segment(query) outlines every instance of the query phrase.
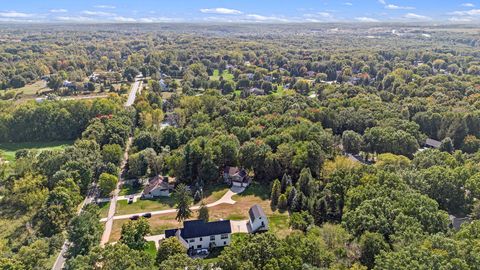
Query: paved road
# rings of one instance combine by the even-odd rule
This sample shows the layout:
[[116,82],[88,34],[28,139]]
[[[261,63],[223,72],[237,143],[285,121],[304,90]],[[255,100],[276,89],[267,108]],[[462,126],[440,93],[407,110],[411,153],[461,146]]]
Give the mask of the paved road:
[[121,171],[119,175],[119,180],[113,194],[110,204],[109,211],[106,220],[105,229],[102,236],[100,244],[103,247],[109,240],[113,224],[113,219],[116,209],[116,205],[121,184],[122,184],[123,178],[126,172],[126,167],[128,159],[128,152],[130,148],[132,141],[132,136],[128,140],[125,150],[124,157],[121,166]]
[[[120,182],[122,181],[119,181],[116,188],[114,192],[114,196],[112,197],[108,215],[109,219],[106,224],[104,232],[102,236],[101,243],[102,247],[106,242],[107,243],[110,236],[111,231],[113,223],[113,216],[115,212],[117,197],[118,197]],[[137,76],[129,94],[125,107],[131,106],[134,102],[137,94],[140,90],[142,83],[142,76]],[[68,248],[69,243],[65,241],[57,258],[51,270],[62,270],[65,263],[65,255]],[[91,190],[89,190],[87,196],[81,205],[77,214],[80,214],[84,206],[94,201],[98,194],[97,189],[95,185],[93,185]],[[129,138],[126,149],[124,155],[124,159],[122,165],[122,172],[124,171],[126,163],[128,156],[128,150],[131,143],[132,138]],[[121,180],[121,177],[118,178]]]
[[140,90],[141,84],[142,86],[143,79],[144,78],[140,77],[137,76],[134,83],[131,88],[128,98],[125,104],[125,107],[129,107],[129,106],[133,105],[134,102],[137,94]]
[[[218,200],[212,203],[206,205],[206,207],[210,208],[221,204],[233,204],[237,203],[231,198],[235,195],[244,191],[244,188],[240,188],[232,187],[229,191]],[[151,213],[152,216],[157,215],[159,215],[171,213],[174,213],[178,210],[174,209],[166,209],[168,210],[163,210],[148,212],[135,213],[126,215],[122,215],[114,216],[110,219],[113,221],[114,220],[127,219],[135,215],[139,215],[139,216],[143,215],[147,213]],[[189,209],[193,210],[197,210],[201,207],[199,206],[194,206]],[[111,217],[105,218],[104,218],[99,221],[103,222],[108,221],[110,218]]]
[[[67,251],[69,245],[68,241],[65,241],[55,262],[52,268],[52,270],[62,270],[66,260],[65,255]],[[82,211],[85,205],[89,204],[94,201],[95,197],[98,195],[98,191],[97,187],[94,183],[90,188],[84,200],[79,207],[77,213],[78,216]]]

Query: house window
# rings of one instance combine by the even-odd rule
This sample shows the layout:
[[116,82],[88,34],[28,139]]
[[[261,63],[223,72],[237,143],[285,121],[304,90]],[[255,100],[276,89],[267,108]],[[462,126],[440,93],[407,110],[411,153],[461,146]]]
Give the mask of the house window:
[[211,236],[210,237],[210,241],[214,241],[215,240],[215,236],[213,235]]
[[202,245],[197,245],[197,249],[203,248],[202,247]]
[[190,239],[189,242],[189,243],[193,243],[195,240],[194,239]]
[[228,234],[222,234],[221,237],[221,239],[228,239]]
[[227,245],[227,243],[228,242],[224,241],[224,245]]
[[204,239],[201,237],[200,240],[201,241]]

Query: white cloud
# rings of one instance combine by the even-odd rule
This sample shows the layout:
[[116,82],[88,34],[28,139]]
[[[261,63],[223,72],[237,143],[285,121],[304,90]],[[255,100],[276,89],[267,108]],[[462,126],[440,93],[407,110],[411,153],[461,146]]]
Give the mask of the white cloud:
[[238,10],[225,8],[205,8],[203,9],[200,9],[200,12],[204,13],[213,14],[234,15],[238,15],[244,13]]
[[69,11],[65,9],[52,9],[48,11],[50,11],[50,13],[65,13]]
[[413,13],[408,13],[403,16],[405,19],[420,20],[431,20],[431,18],[427,16],[417,14]]
[[114,21],[119,22],[136,22],[137,20],[133,18],[125,17],[121,16],[117,16],[113,18]]
[[7,18],[29,18],[34,16],[34,14],[23,13],[21,12],[11,11],[8,11],[4,12],[0,12],[0,17]]
[[469,17],[450,17],[448,20],[451,22],[469,22],[473,21],[473,18]]
[[472,3],[464,3],[462,4],[461,5],[461,6],[466,7],[472,7],[476,6]]
[[414,7],[406,6],[399,6],[392,4],[387,4],[389,5],[385,5],[386,10],[387,9],[396,10],[411,10],[415,9]]
[[384,0],[378,0],[378,2],[384,5],[386,5],[386,1]]
[[343,2],[343,5],[348,6],[353,6],[353,3],[349,2],[345,2],[344,4]]
[[81,16],[60,16],[55,18],[55,20],[59,21],[70,22],[80,22],[93,21],[93,19],[89,17]]
[[116,14],[107,12],[97,11],[92,11],[84,10],[86,11],[82,11],[82,14],[90,16],[116,16]]
[[141,18],[137,21],[144,23],[151,23],[168,22],[175,22],[182,21],[182,19],[178,18],[160,17],[143,17],[145,18]]
[[379,20],[373,18],[367,17],[356,17],[355,20],[362,22],[379,22]]
[[266,16],[255,14],[250,14],[246,15],[247,18],[259,22],[288,22],[289,20],[284,18],[273,16]]
[[470,9],[472,10],[462,11],[455,11],[451,13],[452,15],[467,16],[476,16],[480,15],[480,9]]
[[96,5],[93,7],[97,8],[104,9],[114,9],[117,7],[110,5]]

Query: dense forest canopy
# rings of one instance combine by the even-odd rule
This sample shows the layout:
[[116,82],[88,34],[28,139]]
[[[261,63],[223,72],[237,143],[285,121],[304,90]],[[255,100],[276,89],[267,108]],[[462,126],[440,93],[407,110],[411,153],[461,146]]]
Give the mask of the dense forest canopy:
[[[49,269],[65,239],[69,240],[66,269],[420,269],[477,269],[480,264],[480,73],[479,32],[470,26],[308,24],[302,25],[191,25],[187,24],[53,25],[0,27],[0,110],[0,145],[65,140],[75,141],[63,149],[41,151],[26,149],[16,151],[14,160],[0,163],[0,227],[0,269]],[[161,242],[156,259],[144,252],[143,236],[150,232],[150,225],[143,218],[125,223],[118,243],[101,249],[99,242],[103,228],[98,207],[91,203],[77,216],[77,209],[91,187],[98,184],[100,196],[108,196],[115,188],[121,168],[128,179],[148,179],[160,175],[171,176],[190,198],[184,199],[185,205],[202,200],[204,190],[223,183],[224,167],[238,167],[246,170],[272,211],[285,218],[289,228],[288,235],[278,235],[274,232],[238,237],[212,261],[192,260],[175,240]],[[43,80],[49,93],[72,99],[25,100],[16,98],[18,90]],[[143,86],[132,107],[125,107],[127,90],[140,81]],[[77,97],[98,87],[113,90],[104,97],[83,100]],[[452,226],[452,218],[461,217],[468,221],[459,228]],[[124,151],[129,157],[123,168]]]

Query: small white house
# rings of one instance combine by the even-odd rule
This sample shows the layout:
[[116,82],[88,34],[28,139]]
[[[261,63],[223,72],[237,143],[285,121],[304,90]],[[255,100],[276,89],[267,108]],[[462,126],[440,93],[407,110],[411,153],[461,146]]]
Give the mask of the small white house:
[[249,232],[253,233],[261,231],[267,231],[269,223],[268,224],[268,219],[262,208],[257,204],[256,204],[249,209],[249,220],[247,224],[247,228],[249,229]]
[[160,176],[155,176],[157,177],[152,178],[149,182],[145,187],[142,194],[142,198],[146,198],[149,199],[157,197],[166,197],[170,196],[170,192],[173,190],[174,186],[170,184],[169,185],[168,178]]
[[184,221],[182,229],[175,229],[165,230],[165,238],[173,237],[177,237],[182,244],[190,251],[192,250],[226,246],[230,244],[231,240],[231,227],[230,220],[225,220],[210,222],[206,222],[202,220],[193,220],[189,221]]

